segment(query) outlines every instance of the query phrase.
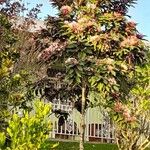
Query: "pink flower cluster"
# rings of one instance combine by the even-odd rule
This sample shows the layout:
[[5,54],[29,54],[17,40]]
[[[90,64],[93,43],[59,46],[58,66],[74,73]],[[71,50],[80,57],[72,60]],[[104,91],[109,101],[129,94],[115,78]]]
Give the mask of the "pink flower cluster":
[[137,46],[139,44],[139,40],[136,35],[132,35],[128,37],[123,40],[120,45],[122,47],[135,46]]
[[70,6],[66,5],[64,6],[62,6],[60,10],[61,14],[65,15],[65,16],[71,13],[72,12],[72,8]]
[[84,30],[82,26],[77,22],[73,21],[74,22],[68,23],[69,28],[73,31],[71,32],[73,32],[77,34],[82,32]]
[[136,121],[136,117],[135,116],[131,116],[131,114],[129,110],[127,108],[125,111],[124,109],[123,115],[124,119],[128,122],[132,122]]
[[[89,29],[89,30],[93,27],[91,26],[96,26],[95,20],[93,19],[88,18],[83,16],[82,18],[79,14],[78,19],[79,20],[70,22],[66,21],[64,22],[72,31],[73,32],[77,34],[82,33],[85,29]],[[100,27],[98,25],[97,30],[98,31],[100,31]]]
[[38,57],[38,60],[42,60],[46,61],[53,55],[60,52],[61,51],[66,47],[66,42],[63,43],[59,41],[56,41],[54,42],[47,48],[40,53]]
[[115,113],[116,112],[122,112],[124,108],[121,102],[116,102],[114,106]]
[[84,17],[82,17],[78,19],[78,23],[80,24],[86,28],[86,27],[90,27],[94,25],[95,21],[96,20],[91,20],[91,19]]
[[123,117],[125,120],[125,121],[129,122],[133,122],[136,121],[136,117],[132,115],[131,114],[130,110],[125,106],[124,107],[122,103],[118,101],[118,102],[115,103],[114,107],[114,111],[118,113],[121,113]]

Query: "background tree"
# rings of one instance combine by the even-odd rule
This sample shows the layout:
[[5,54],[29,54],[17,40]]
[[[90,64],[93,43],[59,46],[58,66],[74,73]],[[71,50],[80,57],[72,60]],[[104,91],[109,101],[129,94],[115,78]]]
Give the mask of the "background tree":
[[[59,11],[58,18],[48,17],[49,23],[47,26],[48,32],[47,36],[51,36],[53,41],[51,45],[43,51],[39,57],[43,61],[50,62],[50,66],[61,64],[61,66],[66,71],[63,77],[62,77],[70,89],[74,89],[76,87],[78,91],[76,96],[78,97],[81,105],[81,118],[82,122],[80,136],[81,134],[80,149],[83,149],[85,122],[84,124],[85,106],[86,100],[92,95],[95,103],[99,104],[102,102],[106,107],[110,107],[115,102],[126,102],[130,95],[130,91],[135,84],[135,79],[136,67],[142,65],[147,62],[145,61],[147,53],[144,42],[142,41],[143,37],[136,29],[136,23],[127,20],[127,14],[128,8],[134,4],[137,0],[122,0],[108,1],[90,0],[82,1],[84,0],[68,1],[58,1],[52,0],[52,4],[57,7]],[[99,96],[94,96],[94,93],[98,93]]]
[[[3,125],[3,123],[6,113],[2,110],[7,110],[6,108],[8,107],[7,102],[8,97],[9,93],[9,91],[7,89],[10,85],[11,84],[9,78],[12,72],[14,63],[18,57],[19,55],[17,51],[13,48],[13,46],[16,41],[16,37],[11,30],[11,24],[8,20],[6,16],[2,14],[0,14],[0,20],[1,36],[1,40],[0,46],[1,44],[0,59],[0,82],[1,80],[0,93],[1,109],[0,113],[1,111],[0,119],[1,117],[1,125]],[[20,77],[18,76],[14,77],[18,80]]]
[[[10,0],[6,1],[1,1],[0,6],[0,35],[1,33],[0,40],[1,49],[0,52],[0,83],[1,81],[0,90],[0,99],[1,103],[0,108],[1,106],[0,115],[1,126],[0,130],[4,130],[6,129],[7,119],[10,115],[9,111],[13,112],[15,109],[22,108],[24,109],[31,108],[26,105],[28,101],[33,100],[34,97],[31,91],[32,91],[31,84],[31,67],[29,71],[29,69],[21,67],[22,64],[18,62],[22,62],[23,54],[26,53],[27,55],[27,50],[31,49],[31,40],[29,43],[30,36],[34,34],[28,32],[27,30],[32,24],[33,26],[33,19],[35,19],[39,10],[40,5],[36,6],[39,8],[35,9],[27,10],[24,8],[24,4],[21,3],[21,1],[16,2],[8,1]],[[27,15],[20,24],[18,24],[18,19],[23,11],[28,11]],[[24,45],[23,46],[23,41],[26,41]],[[33,55],[33,47],[32,49],[32,57]],[[24,63],[25,61],[25,56],[24,58]],[[28,57],[29,59],[29,55],[28,53]]]
[[150,93],[150,66],[149,60],[148,58],[147,64],[140,66],[136,66],[136,71],[135,78],[134,78],[136,86],[134,86],[130,92],[130,97],[129,97],[127,102],[126,103],[118,102],[114,103],[113,107],[111,112],[113,113],[112,116],[116,130],[116,139],[119,149],[122,149],[143,150],[149,146],[150,144],[150,139],[149,135],[150,129],[150,119],[148,113],[149,115],[150,107],[150,101],[149,103]]

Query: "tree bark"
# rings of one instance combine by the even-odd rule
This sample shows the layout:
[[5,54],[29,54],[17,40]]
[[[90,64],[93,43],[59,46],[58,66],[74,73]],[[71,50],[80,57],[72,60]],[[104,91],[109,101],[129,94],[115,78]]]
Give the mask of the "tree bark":
[[85,129],[85,104],[86,98],[85,94],[86,88],[84,84],[82,87],[82,104],[81,108],[82,106],[81,113],[81,120],[80,135],[80,150],[84,150],[84,143]]

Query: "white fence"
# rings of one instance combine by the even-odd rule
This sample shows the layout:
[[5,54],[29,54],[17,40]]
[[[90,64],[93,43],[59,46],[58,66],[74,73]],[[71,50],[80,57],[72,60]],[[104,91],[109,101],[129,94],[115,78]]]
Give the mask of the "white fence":
[[[62,115],[60,115],[56,117],[56,114],[52,114],[50,117],[50,118],[52,121],[53,126],[52,128],[51,137],[57,139],[57,138],[61,139],[74,140],[79,140],[80,134],[80,113],[76,110],[72,108],[74,107],[70,104],[65,104],[65,105],[56,103],[56,104],[51,105],[53,106],[53,110],[56,111],[60,110],[69,114],[68,118],[64,120]],[[109,143],[113,143],[114,141],[114,129],[109,119],[106,115],[102,115],[101,111],[97,110],[100,108],[96,107],[98,108],[88,108],[86,112],[85,121],[86,126],[85,131],[85,141],[92,141],[96,142],[96,141],[100,142]],[[61,123],[62,125],[59,124]]]

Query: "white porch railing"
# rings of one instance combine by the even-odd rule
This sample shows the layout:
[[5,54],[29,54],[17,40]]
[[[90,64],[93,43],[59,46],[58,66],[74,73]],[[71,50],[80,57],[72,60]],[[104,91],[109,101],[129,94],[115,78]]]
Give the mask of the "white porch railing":
[[[79,140],[80,132],[80,113],[73,109],[73,106],[70,104],[65,104],[67,105],[61,104],[52,104],[53,108],[53,110],[60,110],[68,113],[69,115],[66,121],[65,119],[63,125],[59,126],[59,121],[58,117],[55,116],[55,114],[51,114],[50,118],[52,122],[52,126],[51,137],[56,139],[58,138],[72,140]],[[92,141],[96,142],[96,141],[100,142],[109,143],[113,143],[114,141],[114,128],[110,121],[107,117],[105,118],[99,111],[99,114],[95,111],[97,114],[94,115],[94,111],[90,108],[86,110],[85,122],[86,126],[85,133],[85,141]],[[102,117],[102,119],[99,119],[99,115],[103,116]],[[61,116],[62,115],[58,116],[61,117]]]

